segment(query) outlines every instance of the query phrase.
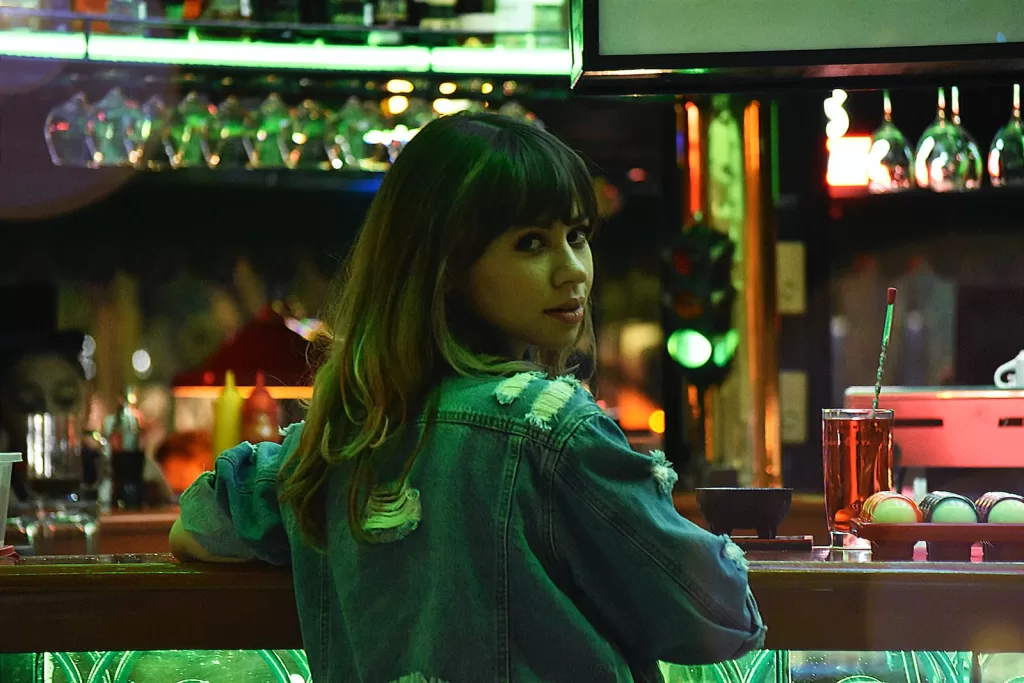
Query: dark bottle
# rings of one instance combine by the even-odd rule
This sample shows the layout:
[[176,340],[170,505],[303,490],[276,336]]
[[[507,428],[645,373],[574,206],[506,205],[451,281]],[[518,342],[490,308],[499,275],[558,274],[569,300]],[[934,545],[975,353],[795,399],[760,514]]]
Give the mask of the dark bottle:
[[140,413],[136,405],[136,394],[130,387],[121,398],[117,411],[104,420],[104,431],[111,457],[112,478],[113,489],[112,493],[114,507],[123,510],[137,510],[142,508],[144,497],[143,473],[145,458],[141,437]]

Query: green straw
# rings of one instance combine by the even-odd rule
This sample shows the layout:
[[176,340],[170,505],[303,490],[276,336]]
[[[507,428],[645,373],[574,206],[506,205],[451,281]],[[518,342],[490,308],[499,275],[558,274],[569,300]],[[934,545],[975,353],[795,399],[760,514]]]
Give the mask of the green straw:
[[890,287],[887,291],[887,306],[883,332],[881,351],[879,361],[876,378],[872,409],[874,411],[878,410],[879,397],[881,389],[885,359],[890,338],[894,306],[897,294],[897,289]]

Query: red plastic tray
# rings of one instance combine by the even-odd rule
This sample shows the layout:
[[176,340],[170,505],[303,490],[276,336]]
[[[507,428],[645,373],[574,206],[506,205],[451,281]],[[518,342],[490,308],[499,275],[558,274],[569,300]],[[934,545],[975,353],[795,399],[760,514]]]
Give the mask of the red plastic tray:
[[913,560],[913,546],[922,541],[928,543],[928,559],[942,561],[970,561],[972,546],[977,543],[983,543],[985,561],[1024,561],[1024,524],[944,524],[922,523],[894,524],[872,523],[854,519],[851,523],[851,532],[861,538],[871,541],[874,560]]
[[887,541],[918,542],[923,541],[969,543],[988,542],[1011,543],[1024,543],[1024,524],[989,524],[985,523],[963,524],[945,524],[923,523],[891,524],[864,522],[855,518],[851,523],[851,531],[856,535],[867,540],[878,541]]

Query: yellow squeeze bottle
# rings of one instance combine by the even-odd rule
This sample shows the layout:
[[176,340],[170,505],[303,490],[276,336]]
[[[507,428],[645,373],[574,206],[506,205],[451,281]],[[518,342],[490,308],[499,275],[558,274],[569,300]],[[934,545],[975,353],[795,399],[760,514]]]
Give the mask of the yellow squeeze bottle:
[[241,422],[243,403],[243,398],[236,388],[234,372],[227,370],[225,378],[224,389],[214,403],[214,420],[212,434],[212,446],[215,457],[227,450],[239,444],[241,440]]

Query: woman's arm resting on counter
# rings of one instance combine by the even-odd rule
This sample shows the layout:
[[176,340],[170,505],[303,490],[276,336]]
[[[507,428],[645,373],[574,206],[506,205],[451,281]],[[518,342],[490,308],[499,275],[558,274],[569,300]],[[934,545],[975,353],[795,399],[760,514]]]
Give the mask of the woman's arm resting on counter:
[[195,539],[191,533],[184,529],[179,518],[174,523],[169,535],[169,544],[171,553],[180,561],[195,561],[233,563],[244,562],[245,560],[240,558],[222,557],[211,554],[204,549]]

